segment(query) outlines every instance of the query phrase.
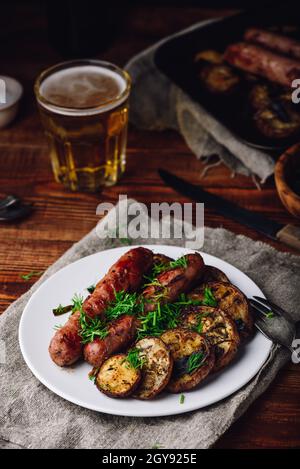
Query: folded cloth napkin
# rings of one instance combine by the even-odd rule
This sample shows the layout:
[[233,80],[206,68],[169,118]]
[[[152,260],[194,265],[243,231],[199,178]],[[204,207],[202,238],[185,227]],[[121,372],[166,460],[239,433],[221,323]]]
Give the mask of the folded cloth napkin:
[[[144,448],[148,449],[159,443],[163,448],[209,448],[249,406],[269,385],[282,365],[290,359],[290,353],[278,346],[273,346],[270,356],[259,372],[248,384],[231,396],[209,407],[182,415],[156,418],[135,418],[112,416],[84,409],[62,399],[50,391],[36,379],[23,361],[18,342],[18,325],[23,310],[32,293],[50,276],[66,265],[84,256],[122,244],[118,239],[99,239],[105,230],[106,219],[103,219],[96,228],[74,245],[54,264],[45,273],[28,292],[10,306],[0,318],[0,344],[6,348],[6,358],[0,366],[1,399],[0,404],[0,446],[8,448]],[[294,319],[300,319],[299,305],[300,301],[300,257],[285,253],[281,253],[263,243],[254,241],[241,235],[236,235],[224,229],[206,228],[203,251],[217,256],[231,263],[245,272],[258,284],[270,299],[283,305],[294,315]],[[173,239],[149,239],[134,240],[134,244],[164,244],[185,245],[184,240]],[[110,211],[108,216],[114,216],[116,208]],[[128,201],[130,206],[135,201]]]
[[133,124],[138,127],[152,130],[175,129],[181,133],[189,147],[198,159],[217,154],[224,163],[235,172],[247,175],[257,175],[263,183],[274,171],[274,162],[271,156],[257,149],[252,148],[241,142],[225,127],[203,108],[200,104],[195,102],[158,70],[154,61],[155,52],[163,43],[174,37],[184,34],[207,24],[209,22],[205,21],[196,24],[178,33],[164,39],[133,57],[128,63],[126,67],[132,78],[133,83],[130,106],[130,118]]

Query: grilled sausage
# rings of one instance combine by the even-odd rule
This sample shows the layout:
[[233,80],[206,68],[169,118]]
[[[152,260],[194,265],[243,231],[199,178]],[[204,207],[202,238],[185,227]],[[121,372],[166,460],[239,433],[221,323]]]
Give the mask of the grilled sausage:
[[250,43],[238,43],[229,46],[225,52],[225,60],[232,65],[247,72],[259,75],[273,82],[279,83],[284,86],[290,87],[293,80],[300,76],[300,61],[286,57],[278,55],[275,53]]
[[275,51],[295,58],[300,60],[300,42],[291,38],[275,33],[265,30],[257,28],[250,28],[245,31],[244,37],[245,41],[252,42]]
[[[103,316],[108,303],[114,299],[115,293],[122,290],[127,291],[134,291],[138,288],[142,281],[144,273],[148,270],[152,263],[153,259],[153,255],[152,251],[142,247],[132,249],[126,253],[112,266],[104,277],[97,285],[93,293],[83,302],[83,310],[86,315],[92,318],[98,316]],[[80,312],[76,311],[69,319],[65,325],[56,332],[50,343],[49,349],[49,353],[52,359],[57,365],[62,366],[70,365],[77,361],[82,355],[82,346],[80,334]]]
[[[158,301],[161,303],[172,302],[181,294],[191,289],[200,278],[205,268],[203,260],[198,253],[186,255],[187,267],[179,267],[168,270],[158,275],[157,280],[154,285],[147,286],[141,295],[147,300],[144,305],[144,312],[146,313],[155,309]],[[90,364],[95,367],[101,366],[105,359],[113,353],[119,352],[131,343],[140,324],[138,319],[131,316],[122,316],[109,326],[109,334],[103,339],[97,338],[92,342],[84,346],[84,359]]]
[[200,254],[195,253],[193,254],[189,254],[185,256],[187,267],[177,267],[166,271],[158,275],[156,283],[147,287],[143,292],[143,296],[147,301],[145,304],[145,312],[152,311],[156,308],[157,299],[161,294],[160,303],[170,303],[176,300],[176,299],[180,294],[188,291],[199,281],[203,274],[205,269],[204,262]]
[[99,367],[111,355],[121,350],[130,345],[134,338],[136,333],[137,325],[136,318],[131,315],[124,315],[111,323],[108,327],[108,335],[103,339],[98,338],[84,346],[84,358],[88,363],[94,367]]

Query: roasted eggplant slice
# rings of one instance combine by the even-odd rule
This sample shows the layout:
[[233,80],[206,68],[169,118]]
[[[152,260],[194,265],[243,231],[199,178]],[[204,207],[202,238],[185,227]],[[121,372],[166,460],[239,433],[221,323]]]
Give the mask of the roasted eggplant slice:
[[252,89],[249,96],[250,104],[254,112],[253,117],[254,123],[258,130],[264,135],[270,138],[286,138],[300,132],[300,115],[292,103],[291,94],[290,90],[286,90],[280,86],[264,84],[257,84]]
[[219,52],[215,50],[205,50],[198,52],[195,56],[194,61],[197,62],[203,61],[214,64],[221,64],[223,61],[223,55]]
[[166,386],[170,379],[173,367],[173,360],[169,350],[161,339],[157,337],[147,337],[140,340],[135,344],[135,348],[140,351],[140,356],[144,363],[142,370],[142,378],[139,386],[134,395],[135,398],[147,400],[151,399],[158,395]]
[[112,356],[106,360],[100,368],[96,376],[95,383],[100,391],[109,396],[115,398],[123,398],[129,396],[137,387],[141,379],[141,371],[131,366],[127,359],[127,354],[118,354]]
[[207,265],[205,268],[204,274],[202,280],[203,283],[214,281],[218,281],[226,283],[231,283],[226,275],[226,274],[219,269],[213,266]]
[[219,282],[208,282],[193,290],[188,296],[193,299],[203,301],[205,288],[209,288],[218,303],[218,307],[227,314],[234,320],[238,331],[241,337],[245,338],[251,334],[253,329],[253,320],[249,303],[246,297],[237,287],[229,283]]
[[167,390],[173,393],[178,393],[190,390],[199,385],[207,376],[214,366],[215,358],[213,349],[204,337],[196,332],[181,328],[169,330],[162,334],[161,339],[166,343],[170,350],[174,361],[174,366],[173,371]]
[[203,306],[191,306],[185,314],[183,318],[183,326],[193,330],[203,333],[208,340],[215,348],[215,360],[214,371],[217,371],[229,364],[236,354],[240,343],[240,338],[235,323],[228,315],[218,308]]

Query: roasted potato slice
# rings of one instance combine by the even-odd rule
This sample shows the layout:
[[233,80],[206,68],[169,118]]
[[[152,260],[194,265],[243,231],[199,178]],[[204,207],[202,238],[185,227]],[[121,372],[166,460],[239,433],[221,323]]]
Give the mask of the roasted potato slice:
[[95,383],[100,391],[109,396],[115,398],[123,398],[129,396],[137,387],[141,379],[141,371],[132,367],[128,361],[126,360],[127,356],[126,354],[118,354],[112,356],[106,360],[100,368],[98,374],[97,372]]
[[173,362],[171,354],[163,341],[157,337],[145,337],[137,342],[134,347],[140,351],[140,357],[145,360],[142,370],[142,378],[139,386],[137,390],[134,394],[134,397],[141,399],[148,400],[153,398],[159,394],[166,386],[170,379],[173,367]]
[[228,278],[224,272],[217,268],[213,266],[207,265],[205,268],[204,274],[202,280],[203,283],[214,281],[217,281],[226,283],[230,283],[229,279]]
[[240,338],[235,323],[228,315],[218,308],[203,306],[191,306],[189,311],[186,312],[183,318],[183,326],[187,327],[193,330],[203,333],[208,340],[215,348],[215,363],[213,371],[217,371],[229,364],[236,354],[240,343]]
[[162,334],[161,338],[168,346],[174,361],[174,366],[173,371],[167,390],[173,393],[178,393],[190,390],[196,387],[199,383],[203,381],[212,369],[214,365],[215,358],[213,349],[202,335],[192,331],[182,328],[178,328],[169,330]]
[[193,299],[197,299],[201,301],[204,299],[204,294],[205,288],[209,288],[213,294],[218,303],[218,307],[227,314],[234,320],[238,331],[241,337],[245,338],[251,334],[253,329],[253,320],[249,303],[244,294],[235,286],[229,283],[219,282],[208,282],[193,290],[188,296]]

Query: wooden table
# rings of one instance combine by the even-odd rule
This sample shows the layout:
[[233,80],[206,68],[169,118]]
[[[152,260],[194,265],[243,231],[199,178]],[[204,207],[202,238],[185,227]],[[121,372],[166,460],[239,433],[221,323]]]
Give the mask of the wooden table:
[[[213,193],[221,195],[251,210],[263,213],[280,222],[287,223],[293,221],[280,202],[272,181],[268,182],[261,191],[257,189],[250,178],[239,176],[231,179],[229,170],[223,166],[217,167],[204,178],[200,177],[203,166],[189,150],[180,136],[170,130],[160,133],[141,131],[130,127],[128,149],[128,169],[122,181],[115,187],[104,190],[102,194],[87,194],[69,193],[53,181],[46,143],[36,110],[32,89],[33,81],[37,74],[47,66],[62,60],[47,44],[45,20],[41,12],[29,8],[25,3],[19,5],[19,14],[11,17],[1,28],[2,49],[1,73],[18,77],[25,86],[25,97],[21,114],[14,124],[0,133],[0,196],[13,193],[34,204],[34,214],[23,222],[0,225],[0,311],[4,312],[9,305],[29,288],[34,279],[28,282],[21,279],[20,274],[46,269],[75,242],[93,228],[98,220],[95,214],[96,205],[102,201],[116,201],[119,194],[126,194],[148,204],[153,201],[188,201],[161,183],[156,171],[158,167],[166,167],[203,186]],[[296,365],[288,364],[278,375],[270,387],[230,429],[217,443],[218,448],[229,447],[242,448],[293,447],[300,446],[300,407],[299,400],[300,378]],[[109,49],[101,57],[122,65],[135,53],[164,36],[205,18],[232,13],[228,11],[217,11],[189,8],[136,7],[128,14],[122,29]],[[205,211],[205,224],[212,227],[223,226],[231,230],[266,242],[270,242],[254,231],[221,216],[210,210]],[[280,243],[271,243],[279,249],[286,250]]]

